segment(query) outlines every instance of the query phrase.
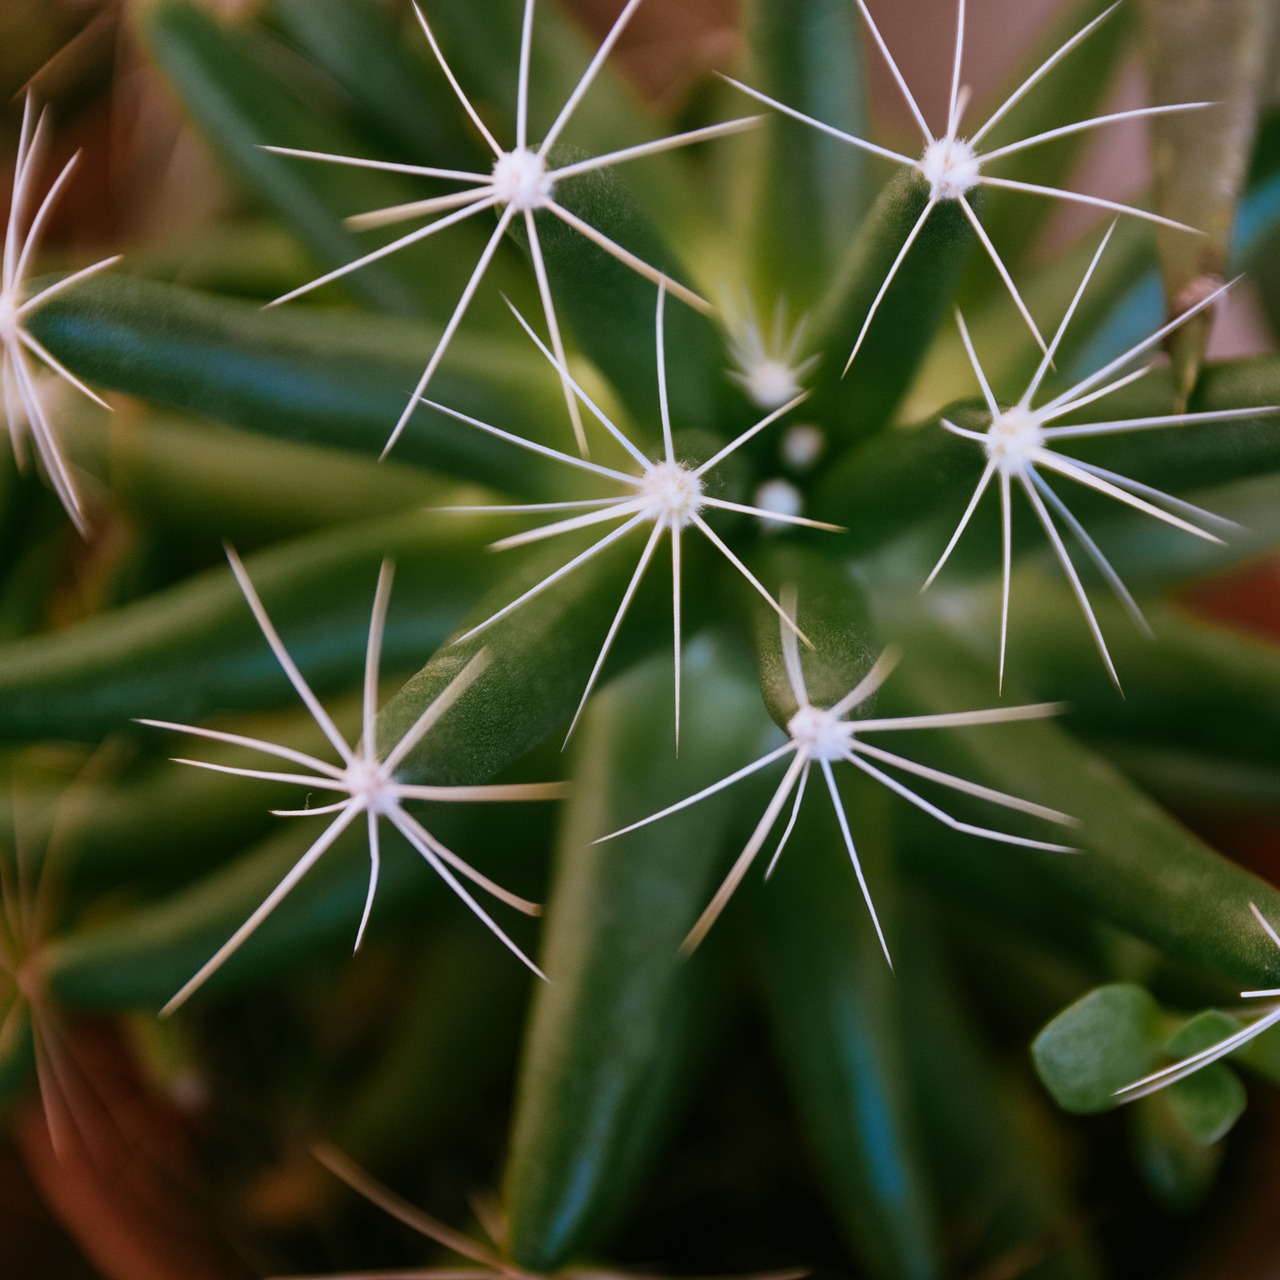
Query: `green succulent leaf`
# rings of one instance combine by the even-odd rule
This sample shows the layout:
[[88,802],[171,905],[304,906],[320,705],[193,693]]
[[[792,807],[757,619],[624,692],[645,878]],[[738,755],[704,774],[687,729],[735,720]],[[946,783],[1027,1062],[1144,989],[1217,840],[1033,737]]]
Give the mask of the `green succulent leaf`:
[[[977,405],[966,401],[911,427],[881,433],[838,454],[817,481],[811,507],[814,517],[839,523],[849,530],[851,542],[859,553],[871,553],[916,527],[922,518],[914,500],[921,493],[935,494],[935,501],[958,504],[957,519],[982,472],[982,456],[971,444],[941,429],[939,419],[944,416],[959,427],[982,430],[990,423]],[[936,523],[941,527],[947,517],[939,516]]]
[[1156,1063],[1161,1045],[1162,1014],[1158,1005],[1144,988],[1125,982],[1094,989],[1062,1012],[1037,1034],[1031,1046],[1032,1058],[1041,1081],[1061,1107],[1076,1114],[1091,1114],[1116,1107],[1116,1091],[1146,1076]]
[[522,1016],[528,997],[530,975],[471,918],[458,915],[439,919],[405,979],[406,997],[365,1076],[343,1091],[324,1127],[337,1147],[352,1159],[373,1167],[410,1163],[426,1145],[465,1133],[503,1085],[516,1057]]
[[[625,546],[610,548],[485,630],[468,637],[468,629],[480,626],[567,560],[562,547],[534,558],[492,590],[457,629],[463,638],[439,650],[379,713],[378,740],[387,746],[399,742],[429,704],[482,648],[489,654],[485,673],[456,700],[449,714],[405,759],[397,774],[407,780],[445,784],[481,782],[521,756],[557,729],[567,726],[581,698],[634,565]],[[618,669],[644,656],[660,643],[670,643],[670,622],[651,606],[651,595],[642,587],[628,625],[620,629],[612,660]],[[702,618],[697,606],[685,622],[693,632]]]
[[428,69],[422,57],[414,57],[409,42],[383,9],[359,0],[271,0],[271,8],[286,34],[316,67],[324,71],[348,96],[356,113],[390,143],[423,164],[446,168],[470,170],[493,161],[462,114],[456,100],[435,67]]
[[69,458],[108,488],[115,503],[141,519],[164,527],[231,540],[243,548],[274,538],[297,536],[323,526],[360,521],[372,511],[387,512],[448,505],[476,495],[425,471],[317,445],[305,445],[160,414],[133,414],[112,419],[96,410],[63,416],[62,431]]
[[[1228,1133],[1245,1109],[1247,1101],[1244,1087],[1236,1073],[1224,1062],[1214,1062],[1168,1087],[1165,1101],[1172,1116],[1191,1139],[1205,1146],[1218,1142]],[[1204,1010],[1185,1022],[1165,1041],[1163,1053],[1175,1061],[1209,1048],[1240,1030],[1239,1020],[1218,1010]]]
[[1270,760],[1262,763],[1112,737],[1093,740],[1095,747],[1147,792],[1172,809],[1187,813],[1257,813],[1261,816],[1280,811],[1280,772]]
[[[557,312],[591,360],[608,379],[622,403],[647,426],[650,438],[658,437],[655,319],[656,285],[556,217],[543,212],[536,222]],[[721,362],[719,338],[709,319],[676,297],[669,298],[665,310],[666,379],[673,423],[688,427],[713,428],[728,397]],[[659,272],[694,288],[653,225],[617,174],[605,168],[567,179],[556,187],[557,203]]]
[[1192,1055],[1210,1047],[1240,1030],[1240,1024],[1237,1019],[1217,1009],[1208,1009],[1184,1021],[1166,1040],[1163,1046],[1164,1053],[1175,1059]]
[[1156,639],[1143,636],[1119,608],[1099,600],[1096,612],[1124,684],[1123,701],[1092,674],[1097,666],[1073,603],[1043,583],[1019,582],[1020,598],[1012,643],[1020,676],[1043,697],[1070,687],[1073,722],[1087,732],[1168,747],[1176,746],[1235,761],[1277,768],[1275,745],[1280,734],[1280,648],[1263,638],[1226,629],[1171,605],[1157,603],[1145,610]]
[[1247,1099],[1244,1087],[1238,1076],[1223,1063],[1213,1063],[1184,1080],[1177,1082],[1168,1089],[1168,1104],[1182,1128],[1196,1141],[1207,1147],[1224,1138],[1245,1110]]
[[238,218],[228,226],[218,225],[168,239],[156,245],[143,245],[129,254],[128,264],[131,275],[164,283],[179,284],[191,289],[262,301],[276,297],[308,282],[314,269],[307,251],[269,215]]
[[1130,1113],[1130,1133],[1135,1159],[1153,1196],[1170,1211],[1184,1213],[1199,1203],[1207,1192],[1221,1164],[1223,1152],[1221,1146],[1203,1144],[1184,1126],[1174,1104],[1170,1091],[1163,1091],[1135,1104]]

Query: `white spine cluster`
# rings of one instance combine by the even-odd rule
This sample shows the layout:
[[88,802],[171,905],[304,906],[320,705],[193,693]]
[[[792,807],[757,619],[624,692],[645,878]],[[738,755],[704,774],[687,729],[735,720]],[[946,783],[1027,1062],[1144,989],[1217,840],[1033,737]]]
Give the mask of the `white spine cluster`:
[[1190,535],[1218,543],[1222,539],[1206,525],[1227,526],[1231,523],[1164,492],[1091,463],[1058,453],[1056,447],[1060,442],[1140,430],[1249,418],[1278,411],[1275,406],[1161,415],[1057,425],[1066,418],[1145,376],[1154,366],[1129,367],[1136,358],[1155,347],[1182,324],[1217,301],[1229,286],[1218,289],[1101,368],[1040,406],[1032,405],[1114,228],[1114,223],[1102,240],[1033,378],[1013,406],[1001,407],[979,362],[962,315],[957,312],[956,321],[991,419],[986,432],[961,428],[943,418],[944,429],[981,447],[987,463],[961,521],[923,586],[927,589],[952,554],[988,486],[995,480],[1000,492],[1003,535],[1003,582],[1000,633],[999,679],[1003,682],[1007,641],[1012,559],[1012,489],[1019,485],[1045,533],[1079,603],[1107,671],[1118,687],[1119,679],[1094,612],[1057,524],[1064,524],[1142,630],[1150,630],[1141,611],[1109,560],[1046,479],[1045,472],[1073,481]]
[[523,801],[559,798],[564,793],[561,784],[450,786],[409,784],[399,780],[396,771],[483,672],[490,661],[485,650],[479,651],[429,705],[385,756],[379,752],[377,740],[378,682],[381,649],[392,582],[392,566],[385,561],[379,576],[368,633],[362,704],[362,741],[353,748],[322,705],[283,644],[237,554],[228,547],[231,569],[278,663],[340,759],[338,764],[268,741],[200,727],[150,719],[140,723],[241,746],[275,758],[307,772],[253,769],[182,758],[178,762],[209,770],[268,781],[287,782],[340,798],[313,808],[275,812],[283,816],[333,815],[330,822],[278,885],[221,948],[164,1007],[165,1016],[184,1004],[250,937],[348,827],[364,816],[370,857],[370,880],[355,944],[359,948],[373,907],[380,869],[380,819],[386,819],[508,949],[541,978],[541,971],[493,920],[462,881],[468,881],[518,911],[536,916],[541,908],[509,892],[481,874],[431,834],[405,806],[406,801],[438,802]]
[[736,512],[779,524],[838,531],[838,527],[799,516],[707,495],[703,481],[724,460],[803,401],[804,392],[764,416],[703,463],[689,467],[676,456],[667,387],[664,318],[666,289],[659,285],[655,321],[658,391],[663,438],[663,456],[656,460],[647,457],[593,401],[517,312],[521,325],[593,417],[640,469],[635,473],[624,472],[538,444],[432,401],[432,407],[516,446],[624,486],[617,497],[501,507],[455,507],[448,510],[465,513],[501,511],[512,513],[586,511],[496,542],[494,548],[509,548],[622,519],[623,523],[457,640],[466,641],[505,617],[632,531],[649,526],[647,541],[601,649],[569,729],[571,735],[593,689],[616,634],[664,533],[671,540],[676,732],[678,743],[681,681],[681,591],[682,535],[690,528],[705,537],[781,617],[788,627],[795,624],[703,516],[705,508]]
[[1061,708],[1056,704],[1041,704],[968,712],[902,717],[849,719],[850,714],[871,699],[895,668],[898,654],[887,649],[855,687],[831,707],[818,707],[809,700],[796,634],[796,594],[792,589],[783,594],[783,620],[780,637],[788,682],[798,708],[787,723],[788,741],[736,772],[684,800],[600,839],[610,840],[680,811],[789,756],[791,761],[745,848],[713,898],[684,941],[685,951],[692,951],[702,941],[757,858],[791,799],[791,810],[765,875],[770,876],[797,822],[811,770],[816,766],[823,776],[851,863],[885,956],[892,965],[888,945],[859,859],[832,768],[834,763],[847,762],[954,830],[994,841],[1057,852],[1071,852],[1068,846],[980,827],[956,819],[885,770],[885,766],[1040,819],[1073,826],[1075,820],[1068,815],[918,763],[864,740],[864,735],[880,732],[1007,723],[1053,715]]
[[26,296],[25,282],[51,211],[78,163],[79,152],[69,160],[49,188],[23,232],[45,156],[48,121],[42,112],[37,119],[31,94],[26,97],[0,273],[0,389],[13,455],[21,468],[27,461],[25,433],[29,433],[39,462],[69,516],[83,535],[88,529],[86,514],[71,470],[63,456],[56,430],[46,408],[33,358],[104,409],[111,407],[70,371],[29,332],[25,321],[35,310],[59,294],[120,261],[117,255],[70,274],[32,296]]
[[990,164],[1051,140],[1127,119],[1142,118],[1202,108],[1211,104],[1199,102],[1149,107],[1112,113],[1075,122],[984,152],[980,149],[984,138],[1018,101],[1116,10],[1119,0],[1060,47],[1019,86],[971,136],[961,136],[959,130],[969,94],[961,82],[965,28],[965,0],[958,0],[957,29],[946,131],[935,136],[863,0],[855,0],[866,25],[923,137],[923,152],[918,159],[868,141],[801,112],[737,80],[728,81],[747,94],[789,116],[857,148],[919,173],[928,189],[927,203],[908,233],[864,319],[845,367],[850,368],[894,279],[935,208],[944,201],[958,204],[1039,346],[1046,349],[1040,331],[1000,255],[984,229],[968,197],[982,185],[1111,210],[1191,233],[1194,229],[1153,213],[1083,193],[994,176],[986,171]]
[[[415,13],[433,55],[464,111],[495,157],[491,173],[454,170],[278,147],[266,148],[281,154],[358,168],[389,171],[462,187],[446,194],[359,215],[349,220],[354,229],[381,227],[424,216],[435,219],[396,240],[277,298],[272,305],[284,303],[490,209],[499,214],[497,223],[404,410],[391,433],[382,456],[394,446],[427,389],[508,230],[517,218],[523,222],[552,350],[561,369],[568,366],[535,213],[549,213],[637,273],[664,286],[688,304],[705,312],[711,309],[701,297],[629,251],[555,199],[555,191],[562,181],[632,160],[731,134],[752,126],[757,118],[739,119],[686,132],[556,167],[550,162],[551,153],[642,0],[628,1],[539,145],[529,144],[529,84],[534,0],[525,0],[518,76],[516,143],[509,149],[499,144],[453,73],[423,12],[415,5]],[[586,454],[586,439],[578,403],[565,373],[561,386],[580,453]]]

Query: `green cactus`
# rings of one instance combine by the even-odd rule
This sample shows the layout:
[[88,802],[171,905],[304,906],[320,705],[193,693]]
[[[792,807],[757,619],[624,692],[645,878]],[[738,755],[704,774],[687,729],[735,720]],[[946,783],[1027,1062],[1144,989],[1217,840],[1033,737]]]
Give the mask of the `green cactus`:
[[[1276,136],[1262,93],[1270,8],[1242,1],[1221,21],[1080,0],[969,132],[965,0],[928,9],[957,30],[945,130],[935,133],[865,0],[746,0],[741,57],[671,114],[642,101],[612,65],[640,0],[615,5],[596,45],[550,0],[268,0],[231,14],[197,0],[149,0],[128,10],[129,29],[240,192],[238,216],[187,241],[35,278],[38,245],[76,161],[46,184],[51,126],[30,93],[20,129],[0,295],[0,372],[13,460],[0,473],[0,734],[10,786],[0,829],[0,1096],[16,1123],[41,1106],[56,1157],[73,1163],[105,1098],[75,1050],[90,1013],[130,1030],[131,1060],[146,1088],[199,1081],[201,1216],[252,1260],[211,1274],[322,1272],[508,1277],[834,1265],[875,1277],[1164,1275],[1157,1202],[1190,1213],[1213,1183],[1246,1098],[1232,1061],[1280,1082],[1280,893],[1182,824],[1227,807],[1280,807],[1280,651],[1194,617],[1181,589],[1280,547],[1280,357],[1203,358],[1226,262],[1257,263],[1277,227]],[[1160,148],[1154,210],[1077,187],[1078,143],[1129,118],[1152,118]],[[864,58],[883,61],[922,138],[904,149],[868,126]],[[1160,104],[1105,113],[1122,55],[1144,33]],[[1077,1117],[1127,1105],[1129,1160],[1103,1208],[1087,1172],[1112,1159],[1115,1134]],[[482,1245],[386,1188],[443,1195],[442,1213],[487,1182],[502,1199],[474,1203]],[[386,1223],[356,1230],[333,1174],[421,1235],[411,1255]],[[1064,202],[1115,217],[1067,243],[1041,234]],[[1152,1246],[1144,1270],[1093,1225],[1104,1217]],[[67,566],[89,562],[98,585],[72,602]],[[132,1275],[108,1243],[88,1241],[104,1274]],[[1190,272],[1191,209],[1213,239]],[[302,1229],[340,1203],[339,1229]]]

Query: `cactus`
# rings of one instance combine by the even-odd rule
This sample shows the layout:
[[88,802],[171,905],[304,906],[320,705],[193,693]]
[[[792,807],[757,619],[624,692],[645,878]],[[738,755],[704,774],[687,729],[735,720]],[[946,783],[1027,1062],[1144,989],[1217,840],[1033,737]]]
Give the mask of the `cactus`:
[[[1280,653],[1192,612],[1187,588],[1280,546],[1280,356],[1205,359],[1207,322],[1238,293],[1214,271],[1258,263],[1258,296],[1275,309],[1263,252],[1276,227],[1276,133],[1262,90],[1269,7],[1242,2],[1225,21],[1081,0],[967,132],[966,0],[928,6],[955,30],[943,131],[933,129],[906,61],[864,0],[747,0],[740,56],[672,113],[641,99],[613,65],[642,0],[613,3],[594,42],[551,0],[267,0],[227,11],[197,0],[146,0],[123,20],[242,196],[236,216],[181,243],[37,277],[34,256],[75,161],[44,186],[51,128],[32,92],[21,123],[0,293],[0,372],[12,458],[0,473],[0,726],[10,783],[0,837],[0,1093],[28,1167],[103,1274],[633,1275],[834,1265],[890,1280],[966,1275],[1163,1275],[1155,1201],[1191,1214],[1214,1183],[1247,1100],[1237,1067],[1279,1083],[1280,892],[1194,832],[1205,814],[1279,804]],[[184,1097],[201,1118],[175,1211],[200,1218],[200,1252],[141,1227],[132,1253],[95,1234],[50,1190],[130,1135],[94,1065],[119,1059],[167,1117]],[[1137,118],[1159,132],[1155,196],[1114,200],[1076,179],[1077,144]],[[881,60],[922,139],[919,155],[868,125],[863,60]],[[1124,51],[1142,40],[1163,102],[1105,111]],[[1115,1130],[1078,1117],[1121,1108],[1129,1151],[1103,1212],[1088,1173],[1114,1158]],[[1063,203],[1110,218],[1067,240],[1040,234]],[[1143,1269],[1093,1225],[1102,1215],[1153,1247]],[[93,591],[67,591],[73,565],[92,566]]]

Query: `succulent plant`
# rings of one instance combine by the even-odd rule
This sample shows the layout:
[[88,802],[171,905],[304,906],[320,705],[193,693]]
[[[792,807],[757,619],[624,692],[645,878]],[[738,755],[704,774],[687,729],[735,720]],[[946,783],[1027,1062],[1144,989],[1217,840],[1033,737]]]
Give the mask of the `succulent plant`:
[[[176,1196],[220,1241],[197,1251],[79,1238],[105,1276],[325,1271],[437,1276],[673,1273],[825,1264],[879,1277],[1157,1275],[1171,1246],[1156,1205],[1191,1211],[1211,1188],[1246,1098],[1236,1065],[1280,1084],[1280,892],[1195,833],[1208,814],[1280,806],[1280,652],[1192,612],[1192,588],[1280,545],[1280,356],[1207,359],[1208,319],[1236,296],[1225,275],[1255,266],[1262,311],[1273,317],[1280,138],[1264,90],[1273,5],[1073,4],[968,136],[965,1],[934,16],[956,25],[944,130],[935,131],[865,0],[746,0],[740,60],[666,112],[635,94],[610,59],[641,3],[613,4],[595,42],[549,0],[267,0],[249,7],[146,0],[123,18],[241,193],[233,216],[179,242],[32,279],[35,249],[75,162],[43,186],[48,127],[32,93],[21,127],[0,294],[3,402],[13,452],[0,475],[0,728],[11,792],[0,831],[0,1092],[24,1149],[103,1176],[126,1113],[95,1075],[94,1014],[120,1035],[140,1087],[187,1100],[203,1191]],[[1149,119],[1157,183],[1149,199],[1098,192],[1076,177],[1082,139]],[[438,1258],[379,1228],[302,1230],[333,1211],[341,1179],[435,1244]],[[882,60],[924,143],[919,157],[868,122],[863,57]],[[1142,44],[1157,103],[1107,109],[1127,49]],[[485,1245],[409,1204],[411,1192],[446,1214],[490,1181],[502,1199],[473,1204]],[[1046,235],[1064,202],[1116,219]]]

